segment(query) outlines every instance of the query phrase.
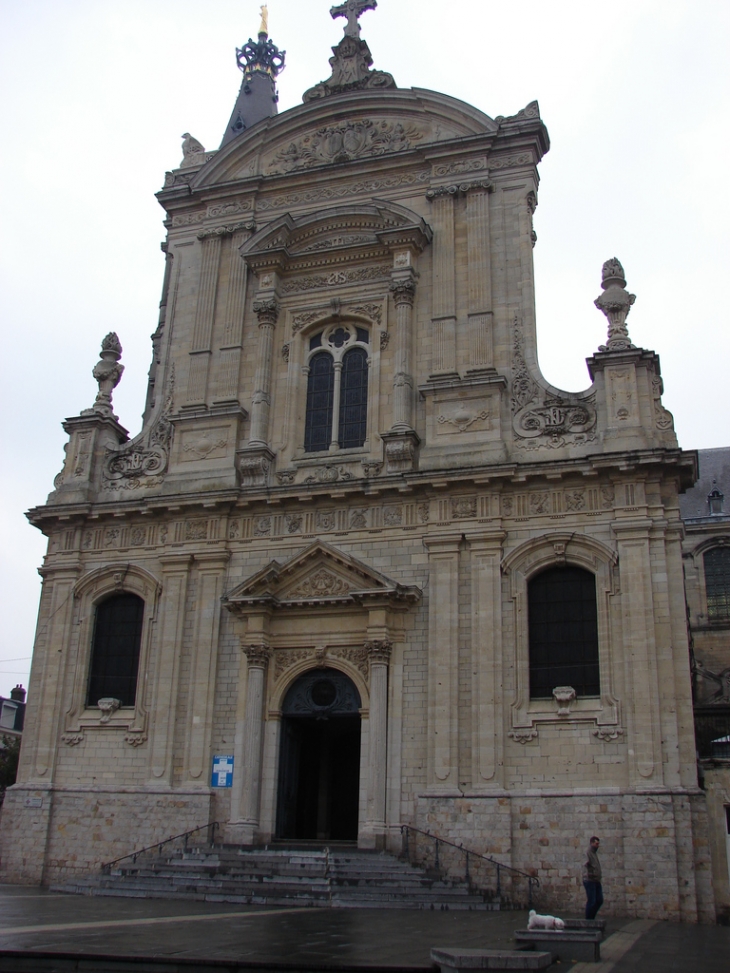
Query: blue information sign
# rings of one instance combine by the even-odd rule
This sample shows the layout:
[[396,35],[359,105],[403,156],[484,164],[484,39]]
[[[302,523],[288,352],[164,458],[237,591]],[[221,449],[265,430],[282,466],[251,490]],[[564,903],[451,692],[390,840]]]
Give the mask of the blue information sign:
[[234,758],[233,755],[213,755],[211,787],[232,787]]

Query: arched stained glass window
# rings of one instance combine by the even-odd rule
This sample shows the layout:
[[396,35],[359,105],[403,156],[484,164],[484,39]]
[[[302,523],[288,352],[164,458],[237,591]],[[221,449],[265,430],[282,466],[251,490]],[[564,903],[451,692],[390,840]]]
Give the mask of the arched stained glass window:
[[332,425],[334,385],[334,374],[333,359],[328,352],[321,352],[314,355],[309,363],[305,432],[305,451],[310,452],[326,450],[330,447]]
[[595,575],[578,567],[567,566],[547,569],[531,579],[528,586],[529,656],[530,662],[530,698],[550,698],[555,687],[572,685],[578,697],[600,695],[597,612]]
[[715,547],[705,552],[703,560],[704,564],[705,583],[709,620],[730,620],[730,547]]
[[339,430],[339,446],[344,449],[362,446],[365,442],[367,425],[368,357],[364,349],[352,348],[346,352],[343,358],[343,366],[341,380]]
[[102,602],[96,608],[91,660],[87,705],[96,706],[100,698],[111,697],[121,700],[121,706],[133,706],[135,702],[144,607],[144,600],[133,594],[126,593],[113,596]]

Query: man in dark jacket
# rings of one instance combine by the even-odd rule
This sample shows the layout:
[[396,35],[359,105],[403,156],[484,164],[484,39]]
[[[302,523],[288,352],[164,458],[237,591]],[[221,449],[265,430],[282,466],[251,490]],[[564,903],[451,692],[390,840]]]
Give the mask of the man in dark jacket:
[[604,900],[601,881],[602,875],[600,862],[598,858],[598,849],[600,845],[599,837],[593,836],[590,840],[586,861],[583,870],[583,882],[586,892],[587,899],[586,903],[585,918],[590,920],[594,919]]

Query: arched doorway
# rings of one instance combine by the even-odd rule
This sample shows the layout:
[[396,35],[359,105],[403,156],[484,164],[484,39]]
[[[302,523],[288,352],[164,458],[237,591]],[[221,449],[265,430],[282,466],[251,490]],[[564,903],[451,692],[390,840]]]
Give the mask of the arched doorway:
[[339,840],[357,839],[360,767],[360,696],[354,684],[345,674],[333,669],[325,668],[305,673],[292,684],[283,701],[281,730],[276,834],[278,839]]

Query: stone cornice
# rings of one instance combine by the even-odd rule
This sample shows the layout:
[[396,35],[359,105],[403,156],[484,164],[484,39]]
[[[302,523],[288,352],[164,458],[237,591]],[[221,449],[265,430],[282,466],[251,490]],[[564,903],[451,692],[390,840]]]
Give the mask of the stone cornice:
[[283,502],[336,494],[338,499],[387,494],[403,496],[404,486],[409,496],[418,498],[418,491],[488,487],[498,491],[511,484],[527,485],[529,481],[545,480],[548,475],[551,483],[577,476],[591,478],[591,483],[603,479],[644,479],[652,471],[663,470],[668,474],[679,474],[687,486],[696,479],[696,453],[673,449],[595,455],[573,459],[527,463],[502,463],[471,468],[418,471],[401,474],[382,474],[375,479],[363,477],[329,483],[325,482],[290,484],[240,491],[227,490],[218,492],[156,496],[124,502],[65,504],[48,504],[32,508],[26,514],[30,522],[45,532],[65,526],[80,526],[90,518],[97,524],[108,518],[118,523],[127,518],[158,515],[163,516],[184,511],[210,514],[233,510],[243,513],[259,506],[273,505],[280,509]]

